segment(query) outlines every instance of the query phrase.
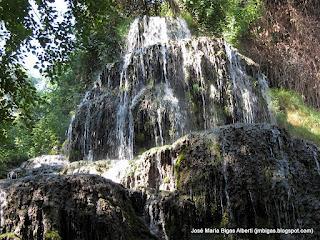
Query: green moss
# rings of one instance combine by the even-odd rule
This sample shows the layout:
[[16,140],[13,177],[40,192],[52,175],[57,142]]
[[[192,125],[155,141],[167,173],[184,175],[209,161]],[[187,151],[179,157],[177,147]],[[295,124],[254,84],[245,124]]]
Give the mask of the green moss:
[[229,217],[227,212],[224,212],[224,213],[221,220],[221,227],[227,227],[229,222]]
[[204,207],[205,203],[205,195],[199,194],[200,195],[195,195],[193,198],[193,200],[198,211],[203,212],[205,211]]
[[19,237],[14,233],[11,232],[9,233],[0,234],[0,240],[4,239],[9,240],[21,240],[21,238]]
[[212,157],[212,165],[216,166],[217,165],[221,163],[223,158],[221,151],[221,146],[219,142],[213,141],[214,142],[210,141],[208,143],[208,148],[212,155],[213,153],[214,157],[213,159]]
[[148,78],[147,83],[149,89],[152,89],[155,85],[156,80],[153,78]]
[[223,110],[226,117],[231,117],[232,113],[231,114],[231,110],[228,106],[224,106],[224,109]]
[[193,91],[189,91],[186,93],[186,97],[189,103],[191,103],[191,107],[192,111],[194,114],[195,115],[199,115],[196,113],[199,113],[200,109],[199,110],[199,105],[196,100],[196,96],[193,95]]
[[183,162],[186,158],[185,153],[183,152],[181,152],[178,157],[177,159],[176,166],[179,167],[180,167],[182,160]]
[[167,175],[163,180],[164,183],[166,184],[170,183],[170,179]]
[[82,153],[78,150],[76,150],[72,149],[69,153],[69,158],[72,159],[77,159],[78,160],[80,158],[81,154]]
[[59,234],[58,231],[50,231],[46,232],[45,236],[45,240],[60,240],[62,239]]
[[300,95],[295,92],[287,90],[281,89],[272,89],[270,93],[272,100],[272,108],[277,121],[278,125],[285,128],[291,135],[304,139],[311,141],[320,146],[320,112],[314,108],[308,106],[304,103],[303,99]]
[[263,170],[265,178],[269,181],[271,182],[273,176],[273,172],[270,168],[266,168]]
[[258,80],[255,78],[251,77],[252,86],[255,88],[257,88],[259,84]]
[[140,148],[138,151],[138,155],[142,155],[143,153],[147,151],[147,149],[145,148]]
[[219,143],[215,142],[214,144],[213,142],[212,149],[214,153],[217,157],[219,159],[221,159],[221,147]]
[[216,54],[217,57],[227,58],[226,57],[225,51],[221,49],[222,50],[219,50]]
[[211,213],[213,217],[216,213],[218,209],[218,206],[214,203],[212,203],[211,206]]
[[184,175],[180,170],[181,164],[184,160],[185,162],[186,156],[185,149],[183,149],[179,154],[176,160],[174,167],[174,172],[176,176],[176,185],[179,190],[181,186],[181,180],[184,179]]
[[122,214],[123,214],[125,219],[125,223],[128,224],[129,231],[130,231],[128,235],[125,236],[125,239],[130,240],[148,239],[152,240],[156,240],[156,237],[150,233],[140,218],[136,216],[135,212],[132,206],[130,205],[124,205],[126,206],[122,206],[123,211]]
[[136,141],[139,143],[144,143],[145,141],[145,136],[143,132],[139,132],[141,133],[137,133],[135,136]]
[[174,15],[171,8],[170,7],[169,3],[167,2],[165,2],[161,4],[160,7],[160,16],[165,17],[173,17]]
[[129,160],[129,167],[128,174],[129,176],[133,176],[136,171],[138,167],[136,161],[138,160],[132,159],[134,160]]
[[201,93],[202,90],[201,89],[200,85],[197,83],[196,83],[192,85],[192,89],[193,95],[195,95]]
[[218,121],[219,122],[225,122],[226,117],[231,114],[228,113],[230,112],[225,112],[229,110],[228,109],[227,107],[220,106],[222,105],[218,103],[214,103],[214,109],[216,118]]

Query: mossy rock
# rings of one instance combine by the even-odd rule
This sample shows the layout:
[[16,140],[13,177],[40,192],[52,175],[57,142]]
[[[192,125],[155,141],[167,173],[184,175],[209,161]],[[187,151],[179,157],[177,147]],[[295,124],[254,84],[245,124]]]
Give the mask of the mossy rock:
[[49,231],[47,232],[46,232],[45,236],[45,240],[60,240],[62,239],[57,231]]
[[9,233],[0,234],[0,240],[23,240],[14,233],[11,232]]

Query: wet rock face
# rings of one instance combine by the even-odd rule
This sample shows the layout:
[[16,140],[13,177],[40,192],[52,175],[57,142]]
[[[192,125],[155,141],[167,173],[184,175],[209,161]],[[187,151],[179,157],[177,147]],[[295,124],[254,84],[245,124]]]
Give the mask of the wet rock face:
[[14,169],[9,172],[7,177],[10,179],[15,179],[20,178],[25,176],[36,175],[44,174],[57,173],[63,169],[63,168],[69,164],[69,162],[64,155],[45,155],[34,158],[27,160],[29,161],[23,162],[20,166],[20,167]]
[[116,118],[115,109],[119,100],[115,94],[104,89],[95,89],[87,93],[83,101],[80,105],[77,117],[73,119],[72,124],[73,128],[72,133],[72,141],[69,146],[70,152],[70,160],[79,160],[84,159],[84,153],[86,153],[86,160],[99,159],[103,159],[117,155],[116,154],[117,147],[116,138],[116,124]]
[[[149,151],[132,163],[135,170],[124,182],[125,186],[138,189],[146,187],[164,190],[178,190],[180,199],[187,199],[194,204],[196,211],[194,227],[241,227],[248,228],[252,227],[265,228],[313,228],[316,234],[287,236],[279,235],[274,239],[319,239],[320,205],[320,193],[319,150],[313,145],[300,140],[289,137],[286,132],[274,126],[266,125],[247,125],[239,124],[222,127],[209,131],[190,134],[171,145]],[[171,213],[162,209],[164,217]],[[166,222],[162,226],[169,226]]]
[[92,240],[141,239],[156,239],[149,231],[140,218],[140,214],[137,210],[135,211],[137,203],[133,202],[130,196],[134,193],[130,193],[121,186],[110,181],[97,176],[90,175],[60,176],[47,175],[41,176],[37,176],[24,178],[17,180],[5,181],[0,183],[2,191],[6,191],[6,202],[1,204],[1,232],[13,232],[25,240],[32,239],[43,240],[52,232],[59,234],[62,239]]
[[[190,233],[192,228],[306,228],[314,228],[314,235],[298,235],[248,236],[200,236],[199,239],[265,239],[296,240],[319,239],[320,205],[320,152],[314,145],[292,138],[279,128],[265,123],[273,120],[269,112],[266,80],[256,64],[238,53],[222,40],[209,38],[192,38],[184,21],[180,19],[152,17],[144,17],[134,20],[128,35],[127,50],[120,62],[107,65],[91,90],[86,93],[70,126],[69,137],[70,160],[75,162],[69,163],[64,158],[46,156],[30,160],[8,174],[11,179],[0,182],[0,229],[2,233],[15,233],[23,239],[44,239],[51,235],[60,235],[62,239],[73,240],[144,240],[198,239]],[[123,177],[121,185],[105,179],[119,180]],[[128,164],[131,168],[125,173]]]
[[148,222],[150,231],[161,239],[167,240],[172,239],[191,239],[191,232],[192,228],[196,225],[196,209],[194,203],[188,199],[184,199],[177,193],[154,193],[149,195],[148,199],[145,204],[145,216],[146,222]]
[[[82,161],[72,163],[66,166],[60,174],[72,174],[68,175],[48,174],[44,175],[39,171],[32,172],[30,176],[0,182],[0,224],[2,233],[14,232],[23,239],[41,239],[53,232],[60,235],[63,239],[97,240],[104,239],[142,239],[181,240],[198,239],[191,232],[192,228],[242,228],[313,228],[315,234],[283,235],[274,235],[269,239],[290,240],[309,240],[319,239],[320,203],[320,170],[319,166],[320,152],[314,145],[297,139],[293,139],[283,130],[269,124],[236,124],[190,134],[169,145],[151,149],[130,162],[131,167],[123,181],[123,185],[116,184],[97,175],[75,174],[78,172],[99,174],[109,169],[109,161],[86,162]],[[252,236],[240,235],[232,237],[239,240],[252,239],[266,239],[264,235]],[[38,161],[29,161],[25,166],[34,166]],[[204,235],[202,239],[212,239],[213,235]]]
[[169,144],[190,131],[208,129],[217,126],[239,122],[249,123],[264,122],[270,122],[270,116],[266,91],[267,87],[266,80],[256,64],[238,53],[221,39],[205,38],[193,39],[184,21],[179,19],[152,17],[144,17],[135,20],[130,29],[127,42],[127,50],[120,62],[108,65],[94,84],[93,89],[87,93],[81,104],[71,125],[69,135],[71,161],[85,159],[94,160],[106,158],[121,159],[131,159],[140,152],[151,147]]

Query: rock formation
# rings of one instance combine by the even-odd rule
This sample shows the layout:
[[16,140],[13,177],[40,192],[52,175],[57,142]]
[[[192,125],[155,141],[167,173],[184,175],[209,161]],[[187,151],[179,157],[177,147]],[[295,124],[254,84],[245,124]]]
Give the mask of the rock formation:
[[18,181],[8,181],[1,184],[2,191],[6,191],[6,200],[5,205],[1,204],[1,228],[2,232],[13,232],[23,240],[34,239],[49,239],[54,234],[64,239],[107,239],[111,240],[118,239],[144,239],[146,240],[157,239],[150,234],[148,229],[141,220],[138,211],[136,212],[130,199],[130,193],[121,186],[108,180],[92,175],[80,175],[69,176],[49,175],[39,175],[23,178]]
[[[313,229],[314,234],[302,234],[290,235],[282,234],[272,235],[272,239],[319,239],[320,203],[320,171],[319,166],[320,152],[314,145],[298,139],[293,139],[283,130],[269,124],[235,124],[204,131],[192,133],[178,140],[174,144],[151,149],[131,161],[126,177],[122,179],[123,186],[103,178],[104,174],[89,174],[94,163],[87,163],[87,175],[74,170],[80,166],[86,169],[85,164],[80,162],[77,167],[73,162],[58,172],[47,174],[39,174],[40,171],[32,171],[33,175],[11,180],[4,180],[0,183],[1,193],[0,215],[2,232],[13,232],[24,239],[44,239],[55,231],[63,239],[187,239],[212,239],[213,234],[191,234],[192,228],[224,228]],[[268,239],[266,234],[256,236],[252,234],[225,235],[219,234],[215,238],[234,239]],[[106,161],[97,161],[95,166],[101,166]],[[108,171],[108,166],[104,165],[103,171]]]
[[132,159],[134,155],[152,147],[167,144],[192,131],[208,129],[217,126],[239,122],[250,123],[271,121],[268,105],[266,80],[256,64],[238,53],[226,43],[220,39],[206,38],[192,38],[185,22],[180,19],[152,17],[137,18],[130,28],[127,41],[127,49],[123,59],[119,62],[107,65],[92,90],[88,91],[80,106],[70,127],[69,137],[70,145],[70,161],[85,159],[94,160],[107,158],[114,159]]
[[[237,124],[217,128],[209,131],[193,133],[180,139],[172,145],[150,150],[139,157],[131,164],[133,169],[124,181],[124,186],[148,192],[174,191],[179,195],[179,199],[186,199],[193,203],[195,209],[193,227],[198,228],[204,227],[211,228],[229,227],[283,229],[300,228],[314,228],[315,234],[307,236],[301,235],[290,236],[280,235],[273,239],[317,239],[320,235],[318,224],[320,220],[320,186],[319,151],[316,146],[298,139],[293,139],[283,130],[271,125],[261,124],[249,125]],[[158,228],[161,230],[166,229],[169,239],[174,239],[176,233],[172,231],[169,219]],[[171,212],[162,207],[156,211],[163,211],[162,216],[167,216]],[[150,208],[154,207],[151,203]],[[262,237],[257,239],[266,239]]]
[[[228,239],[313,240],[320,239],[320,151],[315,145],[289,136],[285,131],[271,124],[273,120],[268,106],[267,81],[257,65],[239,53],[222,40],[211,38],[192,38],[185,22],[181,19],[152,17],[140,17],[133,22],[129,31],[126,52],[120,61],[106,66],[91,90],[86,93],[70,125],[69,134],[69,161],[62,156],[44,156],[30,160],[10,172],[9,179],[0,181],[0,230],[8,240],[12,236],[25,240],[59,240],[151,240]],[[286,234],[255,234],[191,233],[195,229],[201,232],[206,227],[210,231],[241,228],[248,229],[306,229],[314,233]]]

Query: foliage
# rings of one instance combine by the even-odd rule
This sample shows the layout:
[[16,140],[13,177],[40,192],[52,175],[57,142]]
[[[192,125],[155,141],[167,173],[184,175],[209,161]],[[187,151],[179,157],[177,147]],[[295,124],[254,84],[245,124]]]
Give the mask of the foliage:
[[[96,1],[91,0],[65,1],[68,7],[62,17],[59,17],[52,0],[37,0],[33,1],[25,0],[2,0],[0,3],[0,19],[1,45],[0,57],[1,61],[0,66],[0,125],[5,121],[10,121],[14,120],[16,112],[23,114],[29,110],[29,105],[33,105],[36,96],[35,90],[29,82],[21,63],[28,52],[35,54],[40,60],[35,67],[39,68],[47,74],[52,80],[56,80],[70,64],[74,51],[82,52],[82,59],[88,63],[83,66],[83,71],[87,77],[95,72],[101,65],[101,59],[112,62],[120,51],[121,41],[121,25],[126,22],[125,17],[122,13],[122,5],[118,4],[118,1],[108,0],[109,1],[101,0]],[[88,80],[88,78],[83,78],[83,80]]]
[[[200,34],[224,36],[236,45],[247,33],[249,28],[263,13],[262,0],[218,0],[214,1],[196,0],[139,1],[109,0],[66,0],[68,8],[63,17],[58,18],[58,14],[51,0],[37,0],[33,1],[25,0],[1,0],[0,5],[0,42],[4,44],[0,52],[0,166],[2,170],[29,157],[41,154],[56,153],[61,150],[66,134],[70,118],[81,98],[83,93],[91,84],[99,71],[105,64],[116,60],[123,48],[123,38],[127,32],[129,23],[133,17],[143,14],[170,16],[175,16],[179,15],[185,18],[191,28]],[[318,116],[316,110],[306,107],[297,95],[286,95],[283,90],[279,91],[273,90],[274,103],[279,104],[275,108],[279,123],[285,126],[294,134],[319,142]],[[21,64],[21,60],[27,52],[32,52],[38,56],[40,60],[36,67],[45,72],[50,81],[48,90],[37,93],[33,80],[27,77]],[[268,46],[288,38],[282,34],[278,34],[283,27],[277,32],[277,24],[273,23],[263,32],[263,36],[268,35],[268,31],[273,29]],[[300,92],[307,92],[306,82],[295,80],[294,88],[299,85]],[[261,36],[261,31],[257,28],[251,28],[251,33],[256,36]],[[291,66],[300,64],[297,57],[292,57]],[[194,95],[199,90],[199,86],[194,85],[192,89]],[[177,168],[184,158],[183,152],[177,162]],[[316,93],[306,98],[317,98],[320,93]],[[316,66],[317,56],[315,60],[307,65]],[[300,30],[305,24],[294,26]],[[290,11],[296,14],[295,21],[299,19],[296,11]],[[283,55],[281,61],[287,63]],[[294,5],[298,9],[302,6]],[[314,84],[316,90],[318,85]],[[313,34],[304,34],[309,36]]]
[[[0,3],[0,18],[1,46],[0,57],[1,61],[0,66],[0,97],[1,101],[0,110],[0,126],[6,121],[13,121],[18,112],[22,117],[29,117],[30,109],[36,99],[35,89],[30,83],[21,64],[22,60],[28,52],[32,52],[38,55],[42,62],[43,67],[46,60],[47,64],[63,60],[63,52],[68,48],[71,43],[71,36],[67,33],[71,31],[71,27],[64,24],[57,24],[57,14],[50,0],[36,1],[38,4],[38,11],[34,10],[29,0],[2,0]],[[36,46],[31,43],[36,40],[45,51],[37,51]],[[64,42],[59,44],[63,38]]]
[[[129,18],[122,14],[122,6],[115,1],[94,1],[90,0],[72,1],[66,1],[68,6],[63,17],[58,18],[57,12],[51,0],[38,0],[34,2],[26,0],[4,0],[0,2],[1,33],[0,72],[0,151],[1,175],[3,176],[6,169],[14,164],[18,164],[27,158],[42,154],[57,153],[61,148],[66,137],[66,133],[72,112],[80,101],[83,93],[92,83],[96,73],[105,63],[116,59],[121,50],[121,40],[126,33]],[[35,66],[46,73],[50,80],[49,84],[50,88],[39,93],[36,92],[35,83],[27,77],[21,63],[27,52],[31,52],[39,57],[39,63]]]
[[215,1],[193,0],[183,0],[187,10],[191,13],[194,19],[198,22],[200,27],[202,31],[207,31],[216,34],[221,34],[223,27],[223,21],[226,17],[226,10],[230,1],[220,0]]
[[246,1],[242,0],[218,0],[214,1],[196,0],[183,0],[186,9],[192,16],[197,23],[199,28],[200,28],[200,32],[204,32],[206,34],[214,34],[219,36],[223,36],[229,41],[237,45],[238,40],[246,33],[250,25],[257,20],[260,16],[262,12],[262,7],[261,0],[250,0]]
[[66,0],[67,8],[63,16],[59,16],[52,0],[37,0],[33,1],[23,0],[3,0],[0,5],[1,29],[3,36],[1,40],[4,44],[1,54],[0,77],[0,96],[1,100],[0,111],[0,123],[7,120],[13,120],[17,111],[28,118],[29,106],[34,104],[36,94],[34,88],[29,83],[20,63],[28,51],[37,55],[40,60],[36,67],[45,72],[53,80],[58,81],[60,76],[70,65],[75,53],[81,56],[81,80],[86,86],[90,85],[92,78],[103,65],[116,59],[121,51],[122,44],[121,40],[126,31],[128,24],[132,17],[142,14],[158,14],[175,16],[180,13],[180,8],[185,10],[181,13],[195,29],[195,25],[191,17],[195,18],[201,27],[209,32],[221,34],[224,32],[233,39],[246,29],[247,25],[255,19],[257,15],[258,0],[242,1],[238,0],[218,1],[187,0],[180,2],[175,0],[159,1],[146,1],[80,0],[74,1]]
[[303,100],[301,96],[295,92],[289,90],[279,89],[272,89],[271,92],[273,110],[275,114],[277,121],[279,125],[285,128],[293,135],[297,137],[305,139],[313,142],[320,146],[320,112],[313,108],[306,105]]
[[304,96],[306,103],[320,109],[320,73],[319,75],[320,63],[319,59],[320,53],[320,6],[318,0],[285,1],[265,1],[263,15],[256,23],[252,25],[246,38],[241,39],[241,48],[245,54],[261,65],[263,71],[267,76],[272,87],[285,88],[293,90]]
[[62,239],[57,231],[49,231],[47,232],[46,232],[45,236],[45,240],[60,240]]
[[6,174],[6,169],[18,165],[29,158],[27,153],[29,149],[29,144],[30,138],[28,129],[18,121],[15,121],[13,126],[7,125],[6,128],[6,134],[3,138],[1,142],[0,151],[0,176],[5,178]]
[[226,12],[226,24],[223,28],[223,35],[228,41],[237,45],[240,38],[244,37],[246,35],[251,24],[255,22],[262,14],[262,5],[261,0],[250,0],[246,1],[240,0],[232,0]]
[[[24,71],[16,64],[9,63],[4,57],[0,64],[0,125],[12,121],[15,117],[19,116],[25,118],[30,117],[30,111],[32,107],[36,102],[38,100],[36,96],[36,91],[31,82],[27,79]],[[0,131],[0,140],[3,136]],[[0,128],[3,134],[4,130]]]
[[[56,83],[52,84],[48,83],[48,88],[37,93],[40,100],[30,111],[31,115],[30,119],[26,119],[21,117],[16,117],[13,122],[2,126],[3,136],[0,147],[0,177],[6,176],[6,170],[16,166],[29,158],[44,154],[56,154],[62,151],[63,144],[65,140],[71,116],[74,110],[82,97],[82,93],[84,92],[85,86],[78,81],[76,75],[77,73],[71,65],[60,77]],[[78,66],[80,59],[74,58],[73,64]],[[38,83],[32,79],[33,85]]]

